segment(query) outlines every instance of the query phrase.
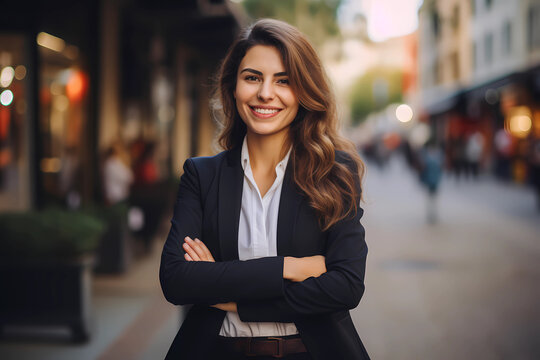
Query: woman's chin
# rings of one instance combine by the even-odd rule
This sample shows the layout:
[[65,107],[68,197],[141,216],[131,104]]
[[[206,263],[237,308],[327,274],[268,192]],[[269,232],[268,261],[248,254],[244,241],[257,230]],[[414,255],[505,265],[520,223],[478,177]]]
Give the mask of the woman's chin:
[[260,126],[248,126],[248,133],[250,133],[257,136],[272,136],[280,134],[283,134],[287,132],[289,128],[288,126],[284,127],[269,126],[265,126],[261,124],[258,125]]

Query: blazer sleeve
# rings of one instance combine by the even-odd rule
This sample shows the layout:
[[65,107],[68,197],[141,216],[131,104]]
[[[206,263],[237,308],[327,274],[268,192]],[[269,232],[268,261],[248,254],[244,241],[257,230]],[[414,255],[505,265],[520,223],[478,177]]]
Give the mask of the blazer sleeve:
[[243,261],[238,260],[218,262],[190,262],[185,260],[182,246],[184,237],[201,238],[202,218],[203,214],[200,183],[196,167],[191,159],[187,159],[184,165],[184,173],[181,178],[169,234],[165,243],[162,254],[159,274],[161,286],[166,299],[173,304],[211,304],[244,301],[256,301],[280,296],[283,291],[283,257],[269,257]]
[[[300,282],[293,282],[284,280],[283,291],[280,297],[258,301],[240,301],[237,306],[240,319],[245,322],[293,322],[301,316],[321,314],[353,309],[358,305],[365,289],[364,283],[365,269],[368,249],[365,240],[365,231],[360,221],[364,210],[359,206],[360,198],[358,197],[356,202],[357,206],[355,215],[343,219],[332,226],[328,231],[327,246],[325,256],[327,272],[316,278],[312,277]],[[358,179],[357,184],[358,194],[361,190]]]

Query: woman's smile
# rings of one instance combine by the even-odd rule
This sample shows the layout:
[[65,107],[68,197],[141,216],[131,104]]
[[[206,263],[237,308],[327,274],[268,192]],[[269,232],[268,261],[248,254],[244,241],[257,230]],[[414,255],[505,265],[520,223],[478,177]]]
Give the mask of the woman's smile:
[[273,117],[278,114],[281,110],[280,108],[271,107],[263,106],[253,106],[249,106],[254,115],[262,119],[264,119]]

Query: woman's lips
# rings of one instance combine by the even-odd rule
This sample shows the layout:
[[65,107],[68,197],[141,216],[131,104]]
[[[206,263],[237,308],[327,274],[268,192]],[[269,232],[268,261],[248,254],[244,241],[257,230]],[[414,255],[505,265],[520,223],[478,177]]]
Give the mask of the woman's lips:
[[256,117],[265,119],[268,118],[272,117],[279,113],[282,110],[278,108],[272,108],[249,106],[251,107],[249,107],[251,111]]

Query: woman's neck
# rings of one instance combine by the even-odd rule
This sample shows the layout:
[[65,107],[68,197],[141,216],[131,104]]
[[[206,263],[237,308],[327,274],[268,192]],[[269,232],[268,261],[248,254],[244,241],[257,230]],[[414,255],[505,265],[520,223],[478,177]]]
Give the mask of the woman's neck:
[[284,132],[276,134],[270,136],[266,135],[260,135],[248,132],[247,135],[247,142],[251,167],[254,171],[259,170],[264,172],[269,171],[273,171],[279,162],[284,158],[288,151],[290,146],[289,131],[284,131]]

